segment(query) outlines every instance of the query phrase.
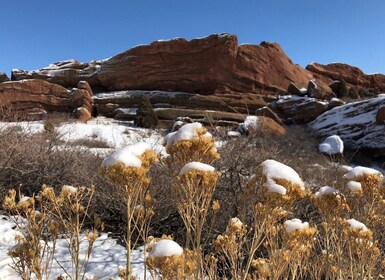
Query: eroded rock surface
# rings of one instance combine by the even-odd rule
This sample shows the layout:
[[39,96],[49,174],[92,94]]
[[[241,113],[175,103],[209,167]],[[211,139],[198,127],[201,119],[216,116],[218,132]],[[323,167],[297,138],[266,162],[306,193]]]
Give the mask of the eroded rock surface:
[[378,123],[378,116],[382,114],[382,109],[385,104],[385,95],[380,95],[378,97],[362,101],[346,104],[332,109],[324,113],[315,119],[310,125],[310,126],[319,136],[326,137],[333,135],[339,135],[347,147],[354,148],[365,148],[374,149],[379,152],[384,152],[385,144],[385,123]]
[[0,83],[0,103],[2,107],[15,112],[27,113],[34,112],[72,112],[75,110],[81,111],[77,116],[82,120],[88,120],[91,116],[93,104],[92,91],[86,82],[79,82],[79,88],[68,90],[62,86],[45,81],[36,79],[26,80]]

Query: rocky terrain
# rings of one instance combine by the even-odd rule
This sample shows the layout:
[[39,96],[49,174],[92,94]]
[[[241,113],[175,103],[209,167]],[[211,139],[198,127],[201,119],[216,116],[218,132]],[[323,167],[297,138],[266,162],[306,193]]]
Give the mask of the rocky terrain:
[[12,71],[11,80],[4,73],[0,73],[0,101],[3,108],[30,113],[67,112],[82,120],[90,119],[94,115],[100,115],[122,120],[134,120],[136,110],[144,96],[148,96],[163,126],[170,126],[177,117],[189,117],[207,124],[235,126],[243,121],[246,115],[255,115],[268,117],[278,124],[305,124],[312,122],[310,127],[321,137],[339,134],[349,147],[385,148],[380,136],[384,127],[384,99],[376,96],[385,91],[385,75],[379,74],[366,75],[359,68],[345,64],[339,63],[324,65],[313,63],[304,68],[293,63],[277,43],[263,42],[259,45],[239,45],[237,36],[228,34],[219,34],[189,41],[179,38],[166,41],[156,41],[148,45],[138,46],[116,55],[108,59],[82,63],[73,59],[52,64],[39,70],[29,71],[17,69]]

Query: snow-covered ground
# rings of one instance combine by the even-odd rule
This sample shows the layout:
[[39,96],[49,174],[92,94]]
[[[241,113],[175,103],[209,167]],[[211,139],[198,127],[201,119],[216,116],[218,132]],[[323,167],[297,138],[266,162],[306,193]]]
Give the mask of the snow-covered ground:
[[[59,133],[59,138],[67,143],[79,140],[96,140],[105,142],[110,148],[94,148],[92,151],[105,155],[110,153],[114,150],[129,145],[144,141],[150,145],[154,151],[164,154],[163,137],[159,131],[133,127],[131,122],[118,121],[103,117],[98,117],[86,122],[64,122],[54,129]],[[10,123],[6,122],[0,122],[0,128],[15,126],[16,127],[21,127],[23,132],[38,133],[44,132],[44,121],[32,121],[30,122],[14,122]]]
[[[85,275],[85,279],[118,279],[119,269],[125,267],[126,261],[126,249],[117,243],[115,239],[109,238],[107,233],[104,233],[96,239],[87,269]],[[0,280],[10,280],[21,279],[12,268],[12,260],[8,253],[9,249],[16,245],[15,236],[19,233],[15,224],[9,217],[0,215]],[[71,260],[70,253],[68,249],[68,240],[61,239],[56,242],[55,256],[58,262],[54,262],[52,267],[50,279],[55,279],[61,275],[65,276],[64,269],[71,274]],[[144,279],[144,258],[143,247],[132,251],[131,260],[133,274],[139,279]],[[81,252],[81,259],[83,259],[87,249],[87,242],[83,241]],[[147,270],[147,279],[150,279],[150,272]]]

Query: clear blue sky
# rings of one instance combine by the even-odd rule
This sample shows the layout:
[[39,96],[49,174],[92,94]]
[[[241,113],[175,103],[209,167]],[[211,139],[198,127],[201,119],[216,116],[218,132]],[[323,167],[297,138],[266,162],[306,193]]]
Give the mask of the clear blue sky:
[[139,44],[146,44],[158,39],[165,39],[180,37],[190,39],[216,33],[226,32],[238,35],[240,43],[251,43],[258,44],[262,41],[271,41],[278,42],[293,61],[303,66],[313,61],[322,63],[343,62],[360,67],[366,73],[385,72],[385,0],[317,0],[268,0],[264,1],[254,0],[136,0],[21,0],[15,1],[9,0],[1,2],[0,9],[0,70],[9,73],[12,68],[19,68],[29,70],[39,69],[53,62],[73,58],[82,61],[88,61],[106,58]]

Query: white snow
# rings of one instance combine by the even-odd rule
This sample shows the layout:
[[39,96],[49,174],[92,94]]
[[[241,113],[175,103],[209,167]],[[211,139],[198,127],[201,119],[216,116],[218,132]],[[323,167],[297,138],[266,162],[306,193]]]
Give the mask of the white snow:
[[31,199],[32,198],[28,196],[24,196],[19,200],[18,205],[20,205],[25,202]]
[[[197,137],[198,137],[197,130],[201,129],[203,127],[201,123],[195,122],[193,123],[189,123],[184,125],[178,129],[178,131],[170,133],[166,136],[167,146],[171,146],[178,142],[178,141],[187,140],[191,140]],[[212,138],[211,134],[207,132],[204,136],[205,137]]]
[[328,186],[324,186],[320,188],[315,194],[316,197],[321,197],[328,194],[336,194],[339,192],[336,189]]
[[75,194],[78,190],[78,189],[79,188],[68,185],[64,185],[62,188],[62,190],[66,190],[70,192],[71,194]]
[[[115,149],[122,148],[128,145],[143,141],[147,143],[158,153],[165,154],[165,149],[163,146],[163,137],[159,131],[155,130],[150,130],[142,128],[133,127],[131,122],[118,121],[102,117],[98,117],[86,122],[63,122],[54,129],[58,132],[60,140],[66,143],[71,143],[78,140],[98,140],[106,143],[111,148],[98,148],[92,149],[94,152],[102,155],[106,155]],[[4,129],[10,127],[20,127],[21,132],[35,134],[44,132],[44,121],[34,121],[26,122],[14,122],[10,123],[6,122],[0,122],[0,129]],[[63,147],[68,148],[69,146],[63,143]]]
[[362,187],[360,182],[353,181],[349,181],[347,184],[347,187],[351,190],[349,191],[356,192],[362,190]]
[[318,148],[321,153],[327,154],[329,155],[342,154],[344,149],[344,144],[341,138],[337,135],[333,135],[328,137],[320,144],[319,144]]
[[[90,259],[85,276],[86,279],[93,279],[108,280],[112,278],[118,279],[119,269],[126,266],[126,248],[118,244],[116,240],[109,238],[107,234],[103,233],[96,240],[91,254]],[[20,234],[13,221],[8,217],[0,215],[0,280],[12,280],[20,278],[10,266],[13,261],[7,252],[16,245],[15,236]],[[58,239],[56,245],[55,256],[60,264],[53,262],[53,265],[50,279],[54,280],[65,272],[63,268],[70,273],[72,272],[71,256],[68,249],[69,245],[69,240],[65,239]],[[133,274],[138,279],[144,279],[144,255],[143,246],[132,251],[132,262],[131,262]],[[82,235],[81,252],[81,260],[85,257],[87,251],[88,243],[84,235]],[[147,271],[146,278],[151,279],[149,270]]]
[[246,132],[248,131],[249,127],[256,128],[257,128],[259,118],[257,117],[259,116],[246,116],[244,122],[239,124],[240,130]]
[[232,137],[240,137],[241,136],[240,132],[236,131],[228,131],[227,134],[227,136]]
[[229,232],[230,230],[230,228],[240,228],[244,225],[243,224],[239,218],[235,217],[233,218],[231,218],[228,225],[226,229],[226,232]]
[[180,175],[187,173],[192,170],[197,170],[205,172],[214,172],[215,170],[215,168],[207,164],[206,164],[199,162],[191,162],[183,166],[179,174]]
[[172,240],[170,240],[164,239],[157,242],[152,249],[149,254],[149,256],[162,257],[179,256],[183,254],[183,249],[179,244]]
[[138,158],[147,150],[151,150],[151,149],[150,145],[144,142],[139,142],[139,143],[132,145],[126,147],[118,150],[103,160],[102,165],[102,167],[107,167],[112,166],[118,163],[122,163],[127,167],[141,167],[142,163],[140,159]]
[[381,178],[383,177],[382,173],[374,169],[366,167],[358,166],[356,167],[355,167],[350,171],[344,175],[344,178],[349,180],[353,180],[359,177],[366,175],[377,175],[381,177]]
[[297,172],[290,167],[274,160],[266,160],[261,164],[262,170],[262,174],[266,177],[266,181],[263,186],[269,190],[267,191],[277,193],[285,196],[287,190],[284,186],[277,184],[275,180],[282,179],[293,183],[299,185],[304,190],[304,184]]
[[347,222],[349,223],[351,231],[352,230],[357,230],[357,229],[359,230],[366,231],[368,230],[365,224],[362,223],[354,219],[348,219]]
[[308,228],[309,226],[308,222],[303,222],[299,219],[292,219],[284,222],[284,225],[287,232],[290,233],[296,230],[300,230]]

